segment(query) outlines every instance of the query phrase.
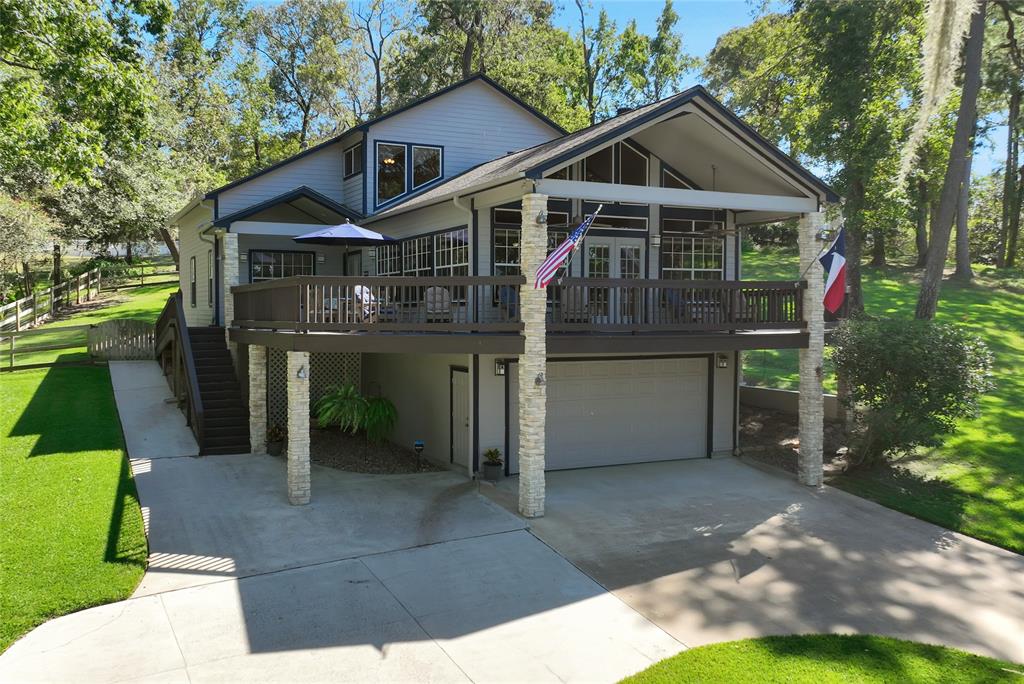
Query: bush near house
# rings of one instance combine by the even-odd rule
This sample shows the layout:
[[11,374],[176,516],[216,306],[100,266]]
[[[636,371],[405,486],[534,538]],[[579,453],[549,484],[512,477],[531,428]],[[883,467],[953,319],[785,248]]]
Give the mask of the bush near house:
[[873,464],[886,455],[905,455],[920,447],[939,447],[944,437],[955,432],[960,419],[977,417],[980,396],[992,388],[990,380],[991,354],[978,337],[949,324],[918,320],[882,319],[845,321],[835,330],[830,355],[837,371],[849,380],[850,389],[849,404],[864,409],[857,413],[858,423],[854,436],[854,465]]

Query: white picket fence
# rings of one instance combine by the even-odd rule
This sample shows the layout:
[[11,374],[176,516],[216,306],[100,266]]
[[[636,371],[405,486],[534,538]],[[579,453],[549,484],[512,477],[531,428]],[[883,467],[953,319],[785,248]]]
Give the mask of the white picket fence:
[[96,268],[59,284],[37,291],[26,297],[9,303],[0,307],[0,331],[13,331],[18,332],[36,325],[52,317],[61,309],[73,303],[77,304],[94,299],[100,293],[103,283],[100,269]]

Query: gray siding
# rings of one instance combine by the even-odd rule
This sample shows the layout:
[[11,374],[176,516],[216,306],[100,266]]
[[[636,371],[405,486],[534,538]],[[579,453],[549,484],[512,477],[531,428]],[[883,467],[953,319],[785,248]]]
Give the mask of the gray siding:
[[375,197],[374,156],[374,141],[386,141],[443,146],[444,177],[451,177],[483,162],[504,156],[510,152],[539,144],[559,136],[557,131],[483,82],[477,81],[447,93],[372,126],[367,134],[368,168],[367,186],[368,214],[373,210]]

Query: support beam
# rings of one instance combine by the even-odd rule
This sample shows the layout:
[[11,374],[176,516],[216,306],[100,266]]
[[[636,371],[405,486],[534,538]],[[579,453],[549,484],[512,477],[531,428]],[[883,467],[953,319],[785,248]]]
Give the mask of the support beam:
[[606,202],[625,202],[745,211],[779,212],[785,214],[817,212],[819,208],[816,198],[681,189],[550,179],[541,179],[535,182],[537,191],[551,196],[577,198]]
[[545,439],[546,405],[546,289],[534,289],[533,284],[534,273],[547,256],[547,225],[536,220],[547,209],[547,196],[543,194],[525,194],[522,198],[522,227],[520,243],[521,269],[528,282],[521,288],[520,301],[521,316],[524,323],[524,352],[519,357],[518,408],[519,434],[519,512],[524,516],[530,518],[543,516],[545,501]]
[[310,500],[310,416],[309,409],[310,399],[309,390],[310,356],[308,352],[287,351],[287,481],[289,502],[294,505],[308,504]]
[[824,343],[823,270],[817,258],[821,247],[819,236],[825,224],[824,212],[811,212],[800,218],[799,225],[799,248],[801,273],[806,273],[807,288],[803,292],[803,313],[807,322],[809,338],[808,347],[799,349],[799,431],[798,478],[801,483],[815,488],[823,483],[823,361]]
[[259,345],[249,345],[248,350],[248,402],[250,441],[251,450],[253,454],[266,454],[266,441],[268,412],[267,405],[267,347]]
[[238,234],[224,232],[221,236],[222,242],[222,285],[224,318],[225,338],[230,352],[235,356],[235,345],[231,341],[228,334],[234,315],[234,300],[230,288],[239,284]]

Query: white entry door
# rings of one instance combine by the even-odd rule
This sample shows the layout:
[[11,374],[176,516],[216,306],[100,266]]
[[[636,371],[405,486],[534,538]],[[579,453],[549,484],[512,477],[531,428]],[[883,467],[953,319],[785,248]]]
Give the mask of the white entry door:
[[[646,258],[643,238],[599,236],[585,239],[584,278],[636,279],[644,277]],[[639,311],[636,291],[619,288],[591,287],[588,293],[588,310],[595,321],[606,323],[631,323]]]
[[451,462],[469,467],[470,447],[470,409],[469,374],[467,369],[452,367],[451,372],[451,379],[450,402],[451,410],[450,425],[451,435],[450,458]]
[[[550,470],[680,459],[707,457],[709,446],[708,362],[706,357],[681,357],[587,361],[552,361],[547,364],[547,407],[545,447],[546,469]],[[518,364],[510,364],[509,413],[509,472],[518,472]]]

